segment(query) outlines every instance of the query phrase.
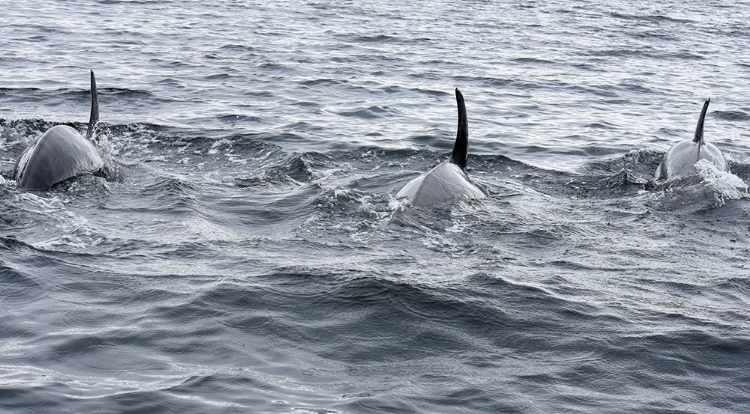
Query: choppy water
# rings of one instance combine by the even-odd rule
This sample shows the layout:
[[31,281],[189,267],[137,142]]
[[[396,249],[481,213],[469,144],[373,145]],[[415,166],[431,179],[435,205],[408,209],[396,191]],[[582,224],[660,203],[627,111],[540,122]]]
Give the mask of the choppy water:
[[[111,1],[5,2],[0,20],[0,171],[0,409],[9,412],[643,412],[736,413],[750,410],[750,300],[749,255],[750,110],[749,3],[684,1],[660,3],[603,1],[543,2],[322,2],[296,3]],[[89,68],[97,72],[103,133],[122,172],[120,181],[85,176],[44,192],[20,192],[11,178],[12,167],[23,150],[46,129],[61,122],[86,130]],[[470,174],[489,194],[488,200],[429,210],[405,208],[392,197],[410,179],[448,157],[456,129],[455,86],[466,96],[470,130]],[[701,168],[702,183],[666,188],[647,183],[669,145],[691,137],[704,99],[711,96],[705,136],[725,152],[732,174]]]

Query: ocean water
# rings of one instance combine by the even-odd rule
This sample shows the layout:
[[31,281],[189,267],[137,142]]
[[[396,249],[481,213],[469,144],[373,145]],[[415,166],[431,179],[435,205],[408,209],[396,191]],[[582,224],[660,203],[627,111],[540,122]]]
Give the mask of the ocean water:
[[[750,3],[707,1],[628,2],[614,1],[251,2],[101,1],[34,2],[3,2],[0,17],[0,332],[0,411],[14,413],[336,413],[575,412],[734,413],[750,411],[750,207],[746,182],[750,182],[750,31]],[[115,178],[83,176],[42,192],[17,190],[11,171],[21,152],[49,127],[65,123],[85,132],[89,111],[88,70],[97,74],[105,154],[118,166]],[[469,174],[489,195],[483,200],[427,209],[410,208],[393,198],[404,183],[449,157],[456,131],[455,87],[464,92],[469,120]],[[675,142],[691,138],[704,100],[711,97],[704,135],[725,153],[731,173],[699,164],[700,179],[678,185],[654,185],[650,180],[665,151]]]

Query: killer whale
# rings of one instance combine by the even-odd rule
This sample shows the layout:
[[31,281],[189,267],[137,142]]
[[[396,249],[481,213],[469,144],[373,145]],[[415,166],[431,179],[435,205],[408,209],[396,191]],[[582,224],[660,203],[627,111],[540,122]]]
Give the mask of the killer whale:
[[15,166],[13,176],[19,188],[30,190],[45,190],[56,184],[79,175],[98,172],[106,166],[99,151],[94,143],[96,127],[99,121],[98,97],[94,72],[90,73],[91,91],[91,112],[86,137],[81,136],[76,130],[68,126],[62,125],[55,126],[46,131],[41,137],[24,151]]
[[458,124],[456,141],[450,158],[427,172],[413,179],[403,186],[396,195],[396,199],[406,199],[412,206],[426,206],[442,204],[461,199],[481,199],[486,197],[483,191],[472,182],[466,172],[466,167],[468,155],[468,123],[464,98],[460,91],[456,88],[455,92],[458,109]]
[[704,137],[704,123],[707,110],[710,102],[710,98],[705,101],[695,131],[694,138],[690,141],[683,141],[678,143],[671,147],[665,155],[654,174],[656,180],[672,180],[678,178],[682,178],[697,174],[697,170],[695,164],[700,160],[706,160],[710,162],[720,171],[729,171],[728,166],[720,150],[711,143],[705,142]]

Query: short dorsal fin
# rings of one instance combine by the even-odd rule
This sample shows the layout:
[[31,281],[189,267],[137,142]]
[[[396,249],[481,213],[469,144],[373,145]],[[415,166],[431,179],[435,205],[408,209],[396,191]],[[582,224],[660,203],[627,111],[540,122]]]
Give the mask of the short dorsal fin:
[[98,96],[95,77],[93,70],[92,69],[90,73],[91,83],[91,107],[90,118],[86,138],[98,140],[94,137],[95,129],[99,121],[99,117]]
[[700,145],[704,145],[704,122],[708,106],[710,102],[710,97],[705,102],[700,115],[695,132],[694,136],[693,141]]
[[464,99],[460,91],[456,88],[455,92],[458,106],[458,124],[457,135],[450,161],[464,169],[466,168],[468,149],[468,123]]

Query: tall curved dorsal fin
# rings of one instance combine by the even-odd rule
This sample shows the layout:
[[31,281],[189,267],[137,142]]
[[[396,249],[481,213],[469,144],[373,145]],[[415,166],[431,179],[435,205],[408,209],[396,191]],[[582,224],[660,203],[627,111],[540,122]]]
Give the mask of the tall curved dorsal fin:
[[455,92],[458,106],[458,125],[456,141],[455,141],[450,161],[463,169],[467,168],[466,167],[468,151],[468,123],[465,105],[463,96],[460,91],[456,88]]
[[90,118],[86,138],[90,140],[90,139],[94,138],[94,132],[97,125],[99,121],[99,117],[98,96],[95,77],[93,70],[92,69],[90,73],[91,83],[91,107]]
[[693,141],[700,145],[704,145],[704,122],[708,107],[710,102],[710,97],[705,102],[703,107],[697,124]]

